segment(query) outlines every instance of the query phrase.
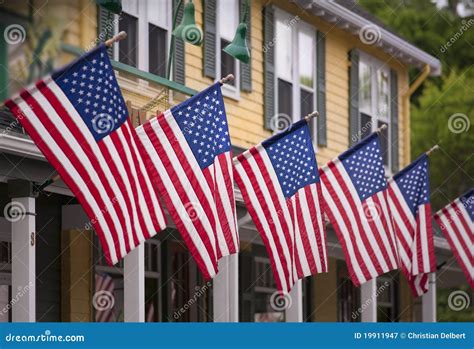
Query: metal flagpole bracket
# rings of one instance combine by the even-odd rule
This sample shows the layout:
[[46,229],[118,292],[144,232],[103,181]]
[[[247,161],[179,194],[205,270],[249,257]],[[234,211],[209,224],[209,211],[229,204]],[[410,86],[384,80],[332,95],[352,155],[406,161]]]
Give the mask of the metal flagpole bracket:
[[304,117],[305,120],[308,124],[311,120],[311,119],[319,116],[319,112],[318,111],[314,111]]
[[60,178],[60,176],[57,172],[56,174],[49,178],[39,185],[37,187],[36,185],[34,191],[37,195],[38,194],[44,191],[44,189],[53,183],[59,180]]
[[375,132],[379,133],[387,128],[387,126],[388,125],[384,124],[378,128]]
[[434,151],[439,149],[439,146],[440,145],[436,144],[427,151],[426,152],[425,154],[428,156],[433,152],[434,152]]
[[111,38],[105,41],[105,45],[108,47],[111,47],[114,43],[122,40],[126,38],[127,37],[127,33],[124,31],[122,31],[120,32]]
[[220,79],[219,82],[221,86],[226,83],[233,81],[235,79],[233,74],[228,74],[228,75]]

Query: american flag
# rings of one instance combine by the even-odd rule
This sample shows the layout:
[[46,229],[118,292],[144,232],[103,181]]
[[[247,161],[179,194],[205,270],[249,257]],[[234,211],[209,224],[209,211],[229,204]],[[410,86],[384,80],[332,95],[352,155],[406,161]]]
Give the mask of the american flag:
[[334,228],[343,249],[352,281],[357,286],[373,278],[398,267],[398,260],[393,229],[389,214],[387,198],[387,184],[382,159],[379,140],[377,133],[373,133],[330,162],[320,170],[324,197],[326,205],[326,212]]
[[110,322],[114,320],[115,316],[114,312],[115,298],[114,292],[115,288],[115,283],[113,278],[109,275],[105,273],[99,273],[95,272],[95,290],[92,302],[95,309],[95,322]]
[[325,229],[323,217],[323,203],[317,164],[308,126],[304,119],[292,125],[288,130],[278,134],[234,158],[234,168],[236,181],[240,189],[249,212],[252,217],[269,254],[273,271],[278,289],[284,293],[289,292],[296,281],[306,276],[327,271],[327,259]]
[[236,211],[234,195],[232,165],[232,152],[226,115],[220,85],[216,83],[205,90],[138,127],[137,132],[149,156],[148,167],[165,202],[170,214],[195,260],[206,279],[212,278],[217,272],[217,260],[222,257],[239,251],[239,242],[236,223]]
[[139,141],[128,117],[127,110],[104,45],[100,45],[71,64],[39,81],[6,103],[47,159],[52,164],[83,207],[100,239],[108,264],[114,264],[142,242],[166,227],[165,217],[139,151]]
[[440,227],[449,244],[458,263],[461,267],[466,276],[471,287],[474,289],[474,199],[474,189],[471,190],[455,200],[443,208],[434,215],[434,218]]
[[399,255],[403,273],[407,279],[413,294],[417,297],[428,291],[428,273],[436,272],[436,264],[431,222],[431,215],[428,161],[428,156],[424,154],[389,180],[388,190],[390,211],[397,241]]

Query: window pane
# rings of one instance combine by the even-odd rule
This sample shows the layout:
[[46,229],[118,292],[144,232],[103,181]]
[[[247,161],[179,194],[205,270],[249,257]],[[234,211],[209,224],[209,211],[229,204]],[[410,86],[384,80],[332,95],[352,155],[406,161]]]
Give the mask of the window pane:
[[149,72],[160,76],[165,77],[166,76],[167,54],[167,31],[163,29],[152,24],[149,24]]
[[138,22],[136,18],[125,13],[122,13],[122,19],[119,23],[119,31],[125,31],[127,34],[127,38],[119,42],[119,61],[137,68],[137,46],[138,42],[137,33],[137,24]]
[[361,113],[360,116],[360,123],[361,121],[360,130],[360,139],[364,139],[366,137],[371,134],[372,130],[372,118],[370,115],[363,113]]
[[390,97],[389,90],[389,77],[387,72],[383,69],[379,69],[377,75],[377,92],[378,96],[377,101],[377,110],[378,116],[384,118],[388,118],[389,112],[388,114],[389,108]]
[[[380,132],[380,139],[381,147],[383,162],[385,166],[388,166],[389,162],[389,138],[388,140],[389,134],[389,127],[386,128]],[[379,128],[383,125],[388,125],[386,122],[378,121],[378,128]]]
[[237,9],[237,0],[223,0],[218,2],[219,10],[219,29],[221,38],[223,38],[229,41],[232,41],[239,21]]
[[360,61],[359,68],[359,104],[360,110],[370,113],[373,111],[371,106],[372,101],[371,92],[371,75],[372,71],[371,67],[364,63]]
[[292,118],[292,112],[293,108],[292,101],[292,84],[281,79],[278,79],[278,114],[284,114],[290,117],[290,121]]
[[[314,110],[314,93],[301,89],[300,92],[300,102],[301,118],[302,118],[310,113]],[[309,124],[311,137],[312,135],[312,138],[314,134],[315,122],[316,118],[313,118]]]
[[[222,50],[224,48],[229,44],[229,41],[222,39],[221,42],[221,48],[222,48],[220,52],[221,54],[221,76],[225,76],[229,74],[234,74],[232,75],[236,76],[236,59],[231,56]],[[235,86],[235,80],[230,81],[232,82],[228,82],[225,84]]]
[[147,6],[148,22],[154,24],[163,28],[168,28],[168,20],[171,13],[169,6],[171,1],[166,0],[162,0],[158,1],[154,0],[155,1],[147,1]]
[[302,30],[298,32],[298,40],[299,48],[298,52],[299,68],[299,80],[301,84],[311,88],[315,87],[314,86],[314,55],[315,51],[314,42],[314,34],[310,31]]
[[275,53],[276,59],[276,65],[277,77],[284,79],[288,81],[292,81],[292,42],[291,27],[286,23],[277,20],[275,33],[276,47]]

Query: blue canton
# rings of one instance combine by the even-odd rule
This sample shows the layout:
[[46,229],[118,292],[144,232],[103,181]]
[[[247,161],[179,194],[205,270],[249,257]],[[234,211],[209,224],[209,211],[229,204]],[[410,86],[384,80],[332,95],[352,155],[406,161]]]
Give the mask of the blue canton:
[[214,163],[214,158],[225,152],[230,151],[231,147],[230,139],[227,121],[224,104],[221,92],[220,84],[216,83],[203,91],[171,109],[172,113],[202,170]]
[[262,143],[272,163],[285,197],[288,198],[292,196],[300,189],[310,184],[319,182],[319,174],[315,154],[310,135],[309,129],[305,120],[301,120],[296,123],[288,130],[276,135]]
[[428,160],[427,155],[424,154],[414,162],[394,176],[394,178],[409,208],[415,217],[419,206],[428,203],[430,194],[428,168]]
[[122,125],[127,120],[128,112],[122,96],[104,45],[100,45],[71,64],[53,74],[53,79],[65,94],[85,123],[94,137],[97,142],[107,136]]
[[460,199],[468,213],[471,219],[471,221],[474,221],[474,189],[471,189],[470,191],[463,195]]
[[374,133],[358,143],[341,155],[339,157],[355,188],[361,200],[362,201],[380,191],[384,190],[387,185],[378,136]]

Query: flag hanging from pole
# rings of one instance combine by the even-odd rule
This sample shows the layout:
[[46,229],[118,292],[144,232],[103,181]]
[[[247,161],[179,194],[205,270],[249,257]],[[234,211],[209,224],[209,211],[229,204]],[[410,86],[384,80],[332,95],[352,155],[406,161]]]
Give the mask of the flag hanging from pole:
[[216,83],[205,90],[138,127],[137,132],[146,152],[149,156],[147,167],[165,201],[170,214],[201,271],[206,279],[212,278],[217,272],[217,261],[220,257],[239,252],[239,241],[237,232],[232,165],[232,152],[224,104],[219,83]]
[[436,271],[436,265],[431,220],[431,215],[428,161],[428,156],[424,154],[389,180],[388,191],[390,212],[397,242],[399,256],[403,273],[407,279],[413,294],[417,297],[428,291],[428,274]]
[[308,126],[306,120],[301,120],[289,128],[241,154],[234,159],[235,177],[249,212],[252,217],[269,254],[277,286],[280,291],[287,293],[298,279],[317,273],[327,272],[327,260],[325,226],[323,216],[323,203],[316,159]]
[[474,189],[471,190],[455,200],[437,212],[434,216],[434,218],[441,229],[449,244],[458,263],[465,274],[472,289],[474,289],[474,210]]
[[47,159],[52,164],[83,207],[99,237],[108,264],[114,264],[142,242],[166,227],[165,217],[139,151],[139,142],[128,116],[127,110],[106,51],[106,47],[102,44],[79,58],[71,64],[36,83],[6,103]]
[[388,209],[385,173],[382,161],[379,139],[377,133],[373,133],[330,162],[320,170],[326,210],[328,216],[342,245],[351,279],[356,286],[398,267],[398,260],[393,229]]

